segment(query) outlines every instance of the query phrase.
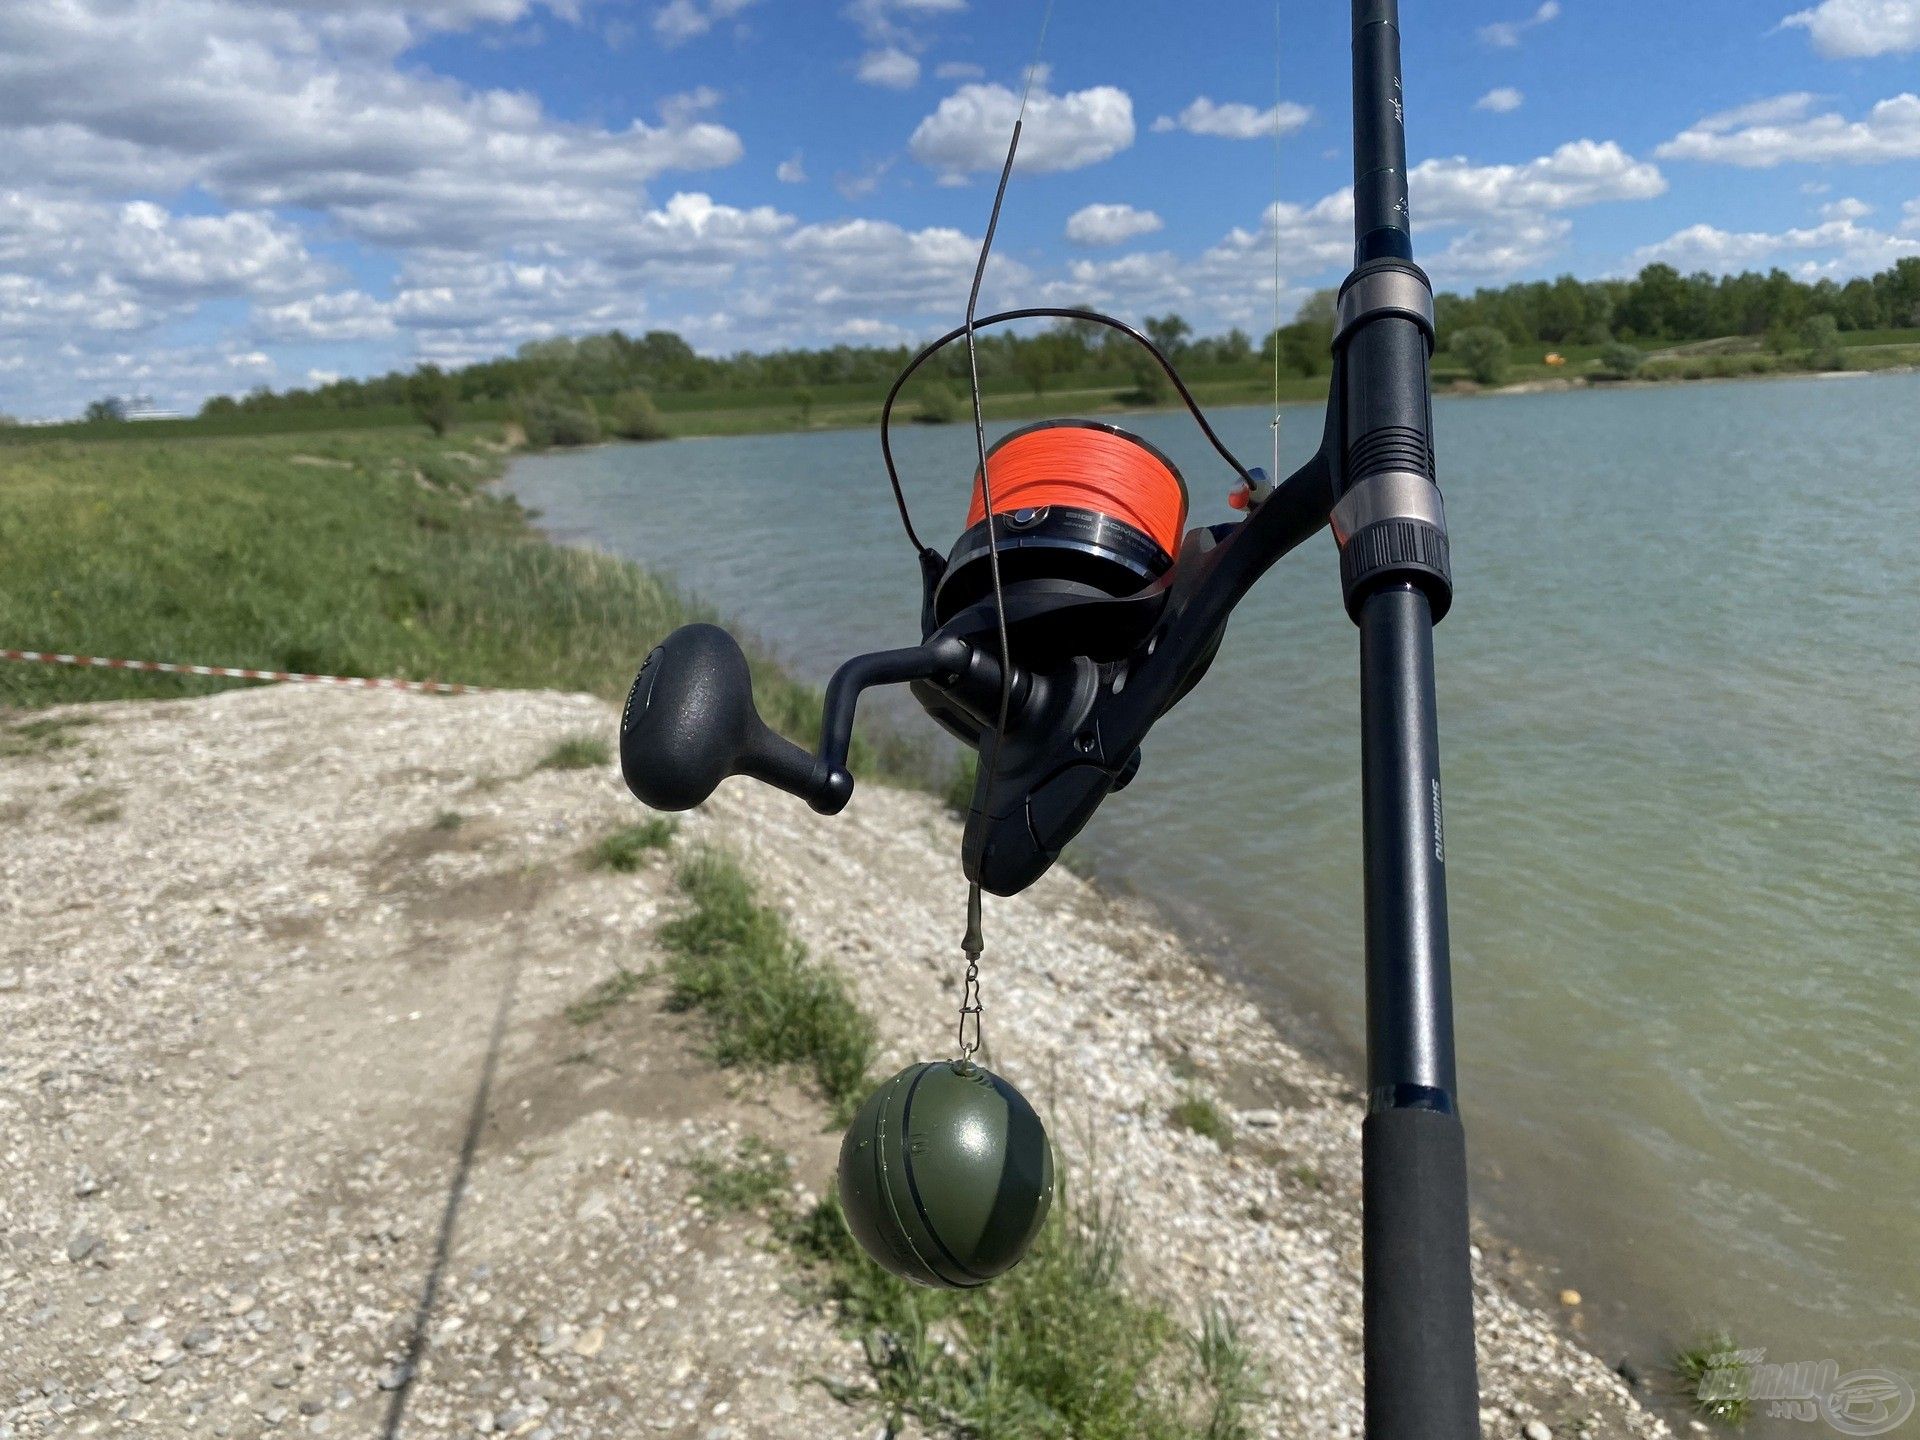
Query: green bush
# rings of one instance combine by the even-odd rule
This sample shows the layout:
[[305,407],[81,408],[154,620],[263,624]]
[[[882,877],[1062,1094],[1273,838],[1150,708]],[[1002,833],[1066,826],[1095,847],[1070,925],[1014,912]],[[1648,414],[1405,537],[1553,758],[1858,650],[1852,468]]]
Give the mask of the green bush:
[[1498,384],[1505,377],[1510,357],[1510,344],[1504,333],[1490,326],[1475,326],[1460,330],[1451,337],[1449,349],[1464,364],[1475,381],[1484,385]]
[[608,405],[607,428],[614,435],[630,441],[654,441],[668,438],[669,432],[657,406],[648,392],[640,389],[631,389],[614,396]]
[[928,386],[922,391],[912,414],[914,422],[924,424],[952,424],[960,418],[961,406],[959,398],[950,387],[937,383]]
[[1226,1116],[1209,1098],[1196,1094],[1187,1094],[1169,1112],[1169,1120],[1177,1126],[1211,1140],[1222,1150],[1231,1150],[1234,1137],[1231,1123]]
[[589,401],[552,392],[539,392],[521,397],[516,408],[516,416],[530,447],[540,449],[577,446],[597,443],[603,436],[598,417]]
[[622,967],[612,976],[596,985],[585,997],[568,1005],[564,1014],[572,1024],[583,1027],[600,1021],[634,995],[644,983],[645,977],[641,974]]
[[1701,1416],[1728,1426],[1740,1426],[1749,1418],[1752,1403],[1749,1395],[1753,1366],[1750,1351],[1740,1349],[1726,1332],[1714,1332],[1676,1351],[1668,1366],[1686,1402]]
[[1807,363],[1813,368],[1821,370],[1836,370],[1843,367],[1845,359],[1841,345],[1839,324],[1833,315],[1823,313],[1808,317],[1800,327],[1799,336],[1800,344],[1807,353]]
[[1063,1178],[1049,1222],[1022,1264],[990,1285],[963,1292],[923,1290],[882,1270],[856,1246],[835,1197],[779,1227],[838,1310],[844,1328],[863,1341],[873,1389],[847,1396],[871,1395],[895,1417],[912,1415],[940,1434],[1029,1437],[1033,1440],[1249,1440],[1254,1433],[1251,1409],[1261,1398],[1260,1376],[1232,1324],[1214,1311],[1189,1333],[1164,1308],[1130,1295],[1119,1272],[1125,1236],[1112,1206],[1081,1202]]
[[1120,397],[1125,404],[1146,407],[1158,406],[1167,402],[1172,392],[1165,372],[1154,358],[1142,352],[1129,363],[1133,387]]
[[697,1156],[686,1162],[695,1180],[694,1192],[716,1213],[740,1213],[760,1210],[782,1199],[790,1183],[793,1163],[789,1156],[751,1135],[740,1141],[731,1154]]
[[437,437],[444,436],[457,416],[456,390],[454,380],[437,366],[427,365],[414,372],[406,382],[406,394],[409,406],[416,417]]
[[976,753],[968,752],[962,756],[956,766],[944,796],[946,807],[951,814],[964,819],[971,808],[976,789],[979,769],[979,758]]
[[677,878],[693,909],[661,928],[661,943],[668,953],[669,1003],[676,1009],[702,1011],[713,1039],[713,1057],[722,1065],[805,1065],[838,1111],[849,1112],[862,1095],[877,1045],[874,1024],[856,1005],[836,972],[812,960],[778,913],[759,904],[749,880],[730,857],[704,850],[683,864]]
[[589,849],[585,858],[592,867],[625,874],[639,871],[649,852],[668,849],[677,830],[676,822],[666,817],[654,816],[636,825],[623,828],[606,836]]
[[557,742],[540,761],[537,768],[570,770],[599,768],[611,764],[612,750],[608,741],[599,735],[575,735]]
[[1598,358],[1601,374],[1607,378],[1630,379],[1639,373],[1645,361],[1645,355],[1639,348],[1627,343],[1615,341],[1603,346]]

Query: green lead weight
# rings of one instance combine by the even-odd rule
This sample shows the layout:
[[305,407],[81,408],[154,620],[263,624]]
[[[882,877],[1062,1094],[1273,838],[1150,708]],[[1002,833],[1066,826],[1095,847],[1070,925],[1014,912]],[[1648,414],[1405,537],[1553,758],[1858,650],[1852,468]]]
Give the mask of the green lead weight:
[[912,1065],[881,1085],[862,1106],[843,1140],[838,1171],[839,1196],[850,1230],[865,1251],[882,1267],[908,1281],[934,1288],[971,1289],[1007,1272],[1023,1258],[1045,1221],[1053,1195],[1053,1161],[1044,1125],[1023,1096],[1004,1079],[970,1061],[942,1061]]

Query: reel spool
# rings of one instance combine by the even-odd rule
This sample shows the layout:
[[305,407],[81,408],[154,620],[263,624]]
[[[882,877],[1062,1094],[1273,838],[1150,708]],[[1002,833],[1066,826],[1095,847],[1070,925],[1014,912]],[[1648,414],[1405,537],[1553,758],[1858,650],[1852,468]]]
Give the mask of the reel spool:
[[1164,582],[1172,571],[1186,525],[1189,503],[1186,482],[1173,462],[1144,439],[1116,426],[1091,420],[1067,419],[1036,423],[1003,437],[986,453],[995,513],[991,533],[987,523],[983,477],[976,466],[966,529],[954,546],[930,594],[932,628],[953,622],[973,607],[992,605],[991,550],[997,545],[1010,635],[1017,657],[1029,663],[1076,651],[1123,651],[1136,641],[1140,624],[1115,613],[1090,630],[1086,606],[1140,597]]

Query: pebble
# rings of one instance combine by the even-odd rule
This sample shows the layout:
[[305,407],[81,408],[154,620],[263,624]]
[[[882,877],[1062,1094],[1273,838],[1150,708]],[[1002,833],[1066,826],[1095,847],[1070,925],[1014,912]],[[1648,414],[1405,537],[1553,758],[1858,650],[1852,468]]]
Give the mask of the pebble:
[[1553,1433],[1550,1427],[1540,1420],[1536,1419],[1527,1422],[1523,1428],[1523,1434],[1526,1440],[1553,1440]]
[[83,1231],[72,1237],[67,1244],[66,1253],[68,1260],[73,1263],[81,1263],[98,1251],[104,1242],[98,1234]]

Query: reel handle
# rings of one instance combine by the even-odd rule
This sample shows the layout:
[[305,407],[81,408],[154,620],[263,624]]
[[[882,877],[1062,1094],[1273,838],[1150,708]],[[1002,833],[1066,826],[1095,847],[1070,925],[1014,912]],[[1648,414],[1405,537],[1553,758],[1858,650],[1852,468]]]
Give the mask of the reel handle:
[[[726,777],[743,774],[800,797],[820,814],[838,814],[850,801],[854,783],[847,764],[859,694],[872,686],[942,678],[976,701],[998,693],[1000,668],[957,637],[937,637],[925,645],[855,657],[839,667],[826,690],[819,756],[812,755],[766,726],[754,705],[750,667],[738,643],[724,630],[709,624],[691,624],[673,632],[648,656],[629,694],[620,725],[621,765],[628,788],[644,803],[659,810],[686,810],[703,803]],[[1015,695],[1025,695],[1025,679],[1016,675]]]
[[724,630],[709,624],[692,624],[674,631],[648,656],[631,689],[620,721],[621,772],[633,794],[655,810],[688,810],[706,801],[723,779],[746,774],[804,799],[818,812],[831,815],[846,807],[854,783],[844,764],[844,748],[837,766],[811,755],[767,726],[755,709],[749,665],[738,643]]

